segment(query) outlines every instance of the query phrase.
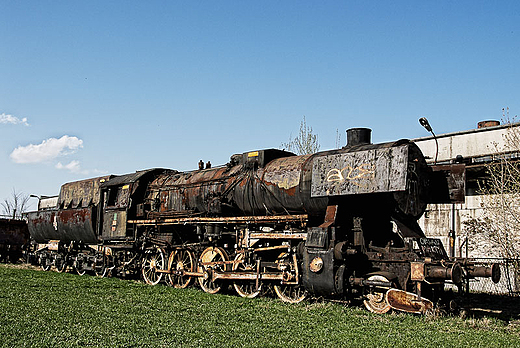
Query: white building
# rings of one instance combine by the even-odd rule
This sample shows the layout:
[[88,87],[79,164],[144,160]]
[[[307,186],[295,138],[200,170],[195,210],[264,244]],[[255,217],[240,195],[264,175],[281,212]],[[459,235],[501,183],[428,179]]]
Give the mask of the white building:
[[[479,181],[487,176],[486,165],[494,161],[500,156],[505,156],[515,159],[520,159],[520,151],[508,149],[506,139],[513,131],[520,130],[520,123],[501,125],[496,121],[479,122],[479,128],[471,130],[426,137],[413,140],[419,147],[427,158],[428,164],[433,164],[437,158],[437,164],[466,163],[466,194],[464,203],[454,204],[435,204],[429,205],[419,224],[428,237],[440,238],[449,251],[449,234],[451,229],[455,236],[455,256],[487,259],[500,258],[498,250],[490,241],[478,235],[472,235],[468,239],[465,222],[472,219],[483,217],[485,202],[490,196],[479,195]],[[503,286],[510,290],[519,290],[519,282],[505,275]]]

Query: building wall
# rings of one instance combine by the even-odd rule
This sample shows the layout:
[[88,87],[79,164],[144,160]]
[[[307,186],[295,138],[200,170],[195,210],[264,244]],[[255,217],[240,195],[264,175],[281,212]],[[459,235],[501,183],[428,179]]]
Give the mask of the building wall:
[[[455,257],[468,257],[501,264],[502,278],[499,284],[494,284],[488,279],[471,283],[471,289],[477,291],[503,293],[520,292],[520,281],[517,272],[508,260],[502,259],[499,246],[491,239],[486,231],[471,233],[466,222],[485,217],[486,201],[493,197],[475,194],[469,190],[463,204],[441,204],[429,205],[419,224],[428,237],[441,239],[446,249],[449,250],[449,232],[453,229],[455,233]],[[462,156],[464,162],[474,167],[483,166],[492,161],[498,153],[509,152],[518,158],[518,152],[513,152],[506,147],[506,137],[511,128],[520,129],[520,122],[512,125],[505,125],[440,135],[437,137],[438,145],[437,163],[453,163],[458,156]],[[433,164],[437,149],[434,137],[427,137],[413,140],[427,157],[427,163]],[[478,177],[466,178],[475,182],[481,178]],[[516,202],[515,206],[520,210],[520,203]],[[474,176],[478,171],[468,173]]]
[[[483,217],[485,212],[485,200],[491,198],[487,196],[467,196],[464,204],[442,204],[428,205],[426,212],[418,222],[428,238],[440,238],[446,249],[449,250],[449,238],[448,234],[450,229],[454,227],[455,235],[455,257],[464,257],[475,258],[484,264],[499,263],[501,268],[501,281],[497,284],[493,283],[490,279],[486,278],[472,281],[470,284],[471,291],[501,294],[510,294],[520,292],[520,275],[513,262],[501,257],[500,249],[498,245],[494,242],[485,233],[471,233],[466,226],[465,222]],[[520,209],[520,204],[515,206]],[[455,217],[454,222],[451,216]]]
[[[462,156],[471,167],[480,166],[485,167],[486,163],[491,162],[497,153],[506,149],[506,135],[513,129],[520,129],[520,122],[510,125],[503,125],[445,134],[437,135],[438,147],[438,162],[453,163],[458,156]],[[471,219],[477,219],[484,216],[485,202],[490,197],[478,195],[473,195],[473,192],[466,192],[465,204],[443,204],[429,205],[426,212],[419,222],[427,236],[441,238],[447,247],[448,243],[448,232],[453,229],[457,237],[456,248],[458,252],[466,236],[465,222]],[[490,242],[478,236],[470,236],[468,251],[469,257],[499,257],[498,249],[491,246]],[[434,137],[425,137],[413,140],[428,158],[426,162],[433,164],[436,152],[436,146]],[[478,180],[479,178],[466,176],[467,180]],[[455,256],[461,256],[459,251]]]
[[[450,230],[454,230],[456,238],[455,250],[456,250],[455,256],[460,257],[483,258],[497,258],[501,256],[499,251],[493,243],[482,236],[476,235],[469,233],[465,223],[472,219],[483,218],[485,211],[484,207],[487,196],[465,196],[465,204],[434,204],[428,205],[425,213],[418,222],[427,237],[440,238],[443,242],[447,250],[449,245],[448,236]],[[468,247],[466,250],[465,242],[467,236],[468,238]],[[452,219],[454,213],[455,220]]]
[[[497,151],[504,151],[506,143],[505,138],[511,127],[520,127],[520,122],[510,126],[508,125],[476,129],[467,131],[437,135],[438,149],[437,162],[449,162],[456,159],[459,154],[465,158],[471,158],[475,159],[486,156],[491,156],[497,153]],[[427,158],[427,163],[433,163],[436,155],[436,145],[434,137],[425,137],[413,140]]]

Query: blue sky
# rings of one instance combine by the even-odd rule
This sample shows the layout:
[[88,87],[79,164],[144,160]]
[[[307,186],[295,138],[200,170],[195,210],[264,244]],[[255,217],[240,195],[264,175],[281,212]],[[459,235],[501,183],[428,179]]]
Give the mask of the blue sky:
[[13,189],[29,194],[45,195],[58,194],[61,183],[107,174],[122,174],[155,166],[185,170],[195,169],[200,158],[215,165],[226,163],[232,154],[257,149],[279,147],[298,131],[303,115],[318,136],[323,150],[335,147],[337,129],[345,142],[345,129],[353,127],[373,128],[373,142],[428,136],[417,120],[426,115],[437,134],[475,128],[477,121],[502,118],[502,108],[510,107],[512,117],[519,112],[520,3],[516,1],[85,1],[0,1],[0,200],[7,198]]

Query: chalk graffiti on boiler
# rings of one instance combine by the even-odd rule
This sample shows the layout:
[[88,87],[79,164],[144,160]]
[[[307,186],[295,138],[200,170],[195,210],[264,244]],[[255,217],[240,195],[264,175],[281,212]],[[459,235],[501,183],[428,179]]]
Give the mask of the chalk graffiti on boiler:
[[341,169],[334,168],[328,171],[327,176],[327,182],[337,182],[352,181],[360,179],[373,179],[375,175],[374,167],[370,164],[366,163],[356,167],[347,166]]

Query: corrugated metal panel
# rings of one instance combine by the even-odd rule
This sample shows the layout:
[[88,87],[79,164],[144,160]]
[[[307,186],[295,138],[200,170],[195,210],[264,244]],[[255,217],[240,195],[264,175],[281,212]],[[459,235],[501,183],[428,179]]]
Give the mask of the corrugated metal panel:
[[98,204],[100,196],[99,194],[100,184],[104,182],[110,178],[110,176],[99,177],[85,180],[68,183],[62,185],[58,201],[59,206],[64,209],[71,208],[83,208]]

